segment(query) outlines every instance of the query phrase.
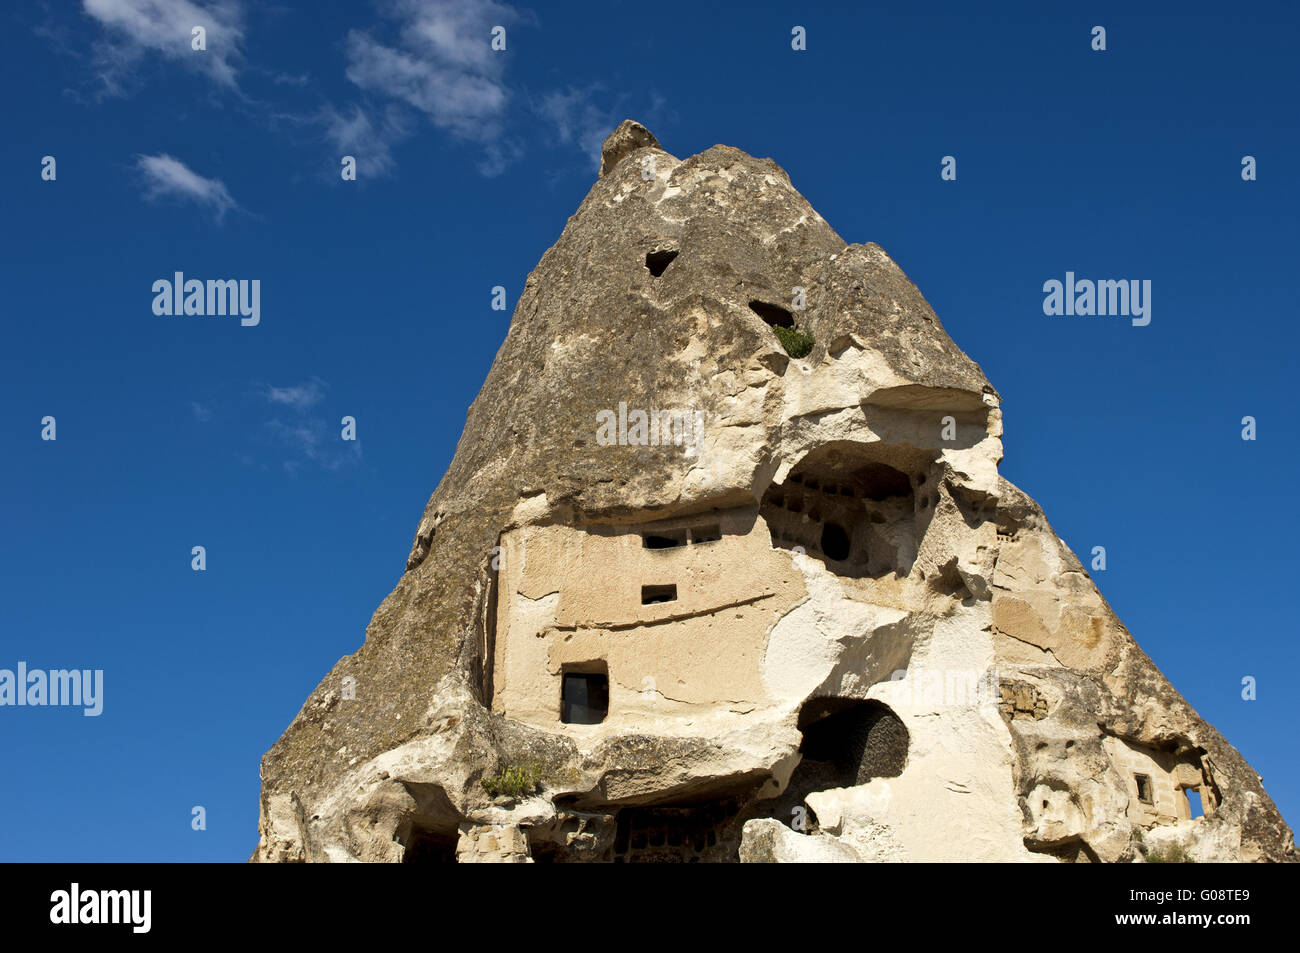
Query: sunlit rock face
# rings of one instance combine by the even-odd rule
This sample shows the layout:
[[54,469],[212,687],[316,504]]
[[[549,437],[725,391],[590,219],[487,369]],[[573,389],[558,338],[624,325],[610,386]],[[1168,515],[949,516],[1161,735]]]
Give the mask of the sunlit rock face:
[[[606,141],[600,178],[530,277],[447,472],[426,506],[401,581],[375,613],[360,651],[337,662],[263,761],[258,861],[553,862],[992,861],[1293,860],[1292,835],[1244,759],[1178,695],[1132,639],[1033,501],[998,475],[1003,437],[998,395],[895,263],[876,244],[846,245],[773,163],[722,145],[679,161],[639,124],[626,121]],[[792,358],[777,333],[811,335],[811,350]]]

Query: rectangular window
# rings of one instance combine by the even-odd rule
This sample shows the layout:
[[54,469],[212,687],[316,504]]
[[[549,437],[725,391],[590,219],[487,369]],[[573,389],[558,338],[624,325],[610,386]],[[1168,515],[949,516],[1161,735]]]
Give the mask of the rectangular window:
[[719,524],[694,527],[691,530],[691,542],[695,544],[719,541],[722,535]]
[[687,535],[685,529],[679,530],[662,530],[656,533],[649,533],[643,534],[643,547],[649,549],[662,549],[673,548],[686,545]]
[[562,722],[576,724],[598,724],[607,717],[609,705],[608,672],[569,672],[565,671],[562,680]]
[[667,585],[652,585],[642,586],[641,601],[643,605],[649,605],[677,601],[677,589],[674,583]]
[[1137,796],[1140,801],[1148,804],[1153,803],[1152,797],[1150,776],[1143,774],[1135,774],[1135,778],[1137,791]]
[[1193,820],[1204,816],[1204,811],[1201,793],[1198,788],[1186,788],[1184,792],[1188,802],[1190,816]]

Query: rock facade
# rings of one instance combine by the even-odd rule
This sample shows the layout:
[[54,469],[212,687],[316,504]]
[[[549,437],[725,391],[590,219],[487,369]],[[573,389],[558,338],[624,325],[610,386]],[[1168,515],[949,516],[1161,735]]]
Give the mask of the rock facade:
[[400,582],[374,614],[361,649],[336,663],[265,758],[256,861],[716,862],[1294,860],[1293,836],[1247,762],[1174,691],[1136,644],[1034,502],[997,473],[1003,453],[999,394],[950,338],[919,291],[878,245],[846,244],[793,187],[779,165],[723,145],[679,161],[642,126],[626,120],[606,141],[599,180],[529,278],[447,473],[427,504]]

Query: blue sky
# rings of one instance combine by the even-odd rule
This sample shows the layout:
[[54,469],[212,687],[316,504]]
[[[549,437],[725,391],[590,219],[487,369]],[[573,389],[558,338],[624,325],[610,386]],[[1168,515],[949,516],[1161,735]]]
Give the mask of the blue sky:
[[[599,141],[624,116],[642,120],[682,158],[721,141],[773,159],[846,241],[878,241],[920,287],[958,344],[980,363],[1005,401],[1004,474],[1036,498],[1076,553],[1107,547],[1101,590],[1177,689],[1251,761],[1288,820],[1300,817],[1294,686],[1300,660],[1290,604],[1300,530],[1290,499],[1296,463],[1297,79],[1300,15],[1292,3],[1255,3],[1229,15],[1200,4],[928,3],[924,14],[886,11],[873,4],[699,3],[684,13],[653,4],[605,2],[529,8],[498,3],[92,0],[8,5],[0,16],[0,60],[6,81],[0,279],[3,283],[0,667],[104,669],[104,714],[88,719],[75,709],[0,708],[0,860],[244,860],[256,845],[258,762],[332,663],[360,646],[370,614],[398,580],[423,506],[449,461],[466,415],[509,323],[489,302],[499,284],[513,301],[594,180]],[[151,285],[175,273],[261,280],[260,322],[154,316]],[[1042,284],[1066,275],[1152,281],[1152,321],[1044,316]],[[206,52],[190,50],[189,23],[209,23]],[[340,180],[342,154],[358,157],[358,181]],[[343,415],[356,417],[358,441],[338,439]],[[506,26],[506,52],[487,49],[496,24]],[[1242,416],[1258,418],[1258,440],[1241,440]],[[807,28],[807,51],[790,50],[792,26]],[[957,181],[940,180],[942,156],[957,158]],[[190,570],[192,546],[206,547],[207,571]],[[1091,50],[1092,26],[1106,26],[1107,50]],[[1258,180],[1242,181],[1244,155],[1257,158]],[[207,830],[191,830],[192,806],[206,808]],[[1242,677],[1257,678],[1257,700],[1241,699]],[[57,441],[41,440],[43,417],[56,417]],[[40,177],[45,155],[56,157],[56,179]]]

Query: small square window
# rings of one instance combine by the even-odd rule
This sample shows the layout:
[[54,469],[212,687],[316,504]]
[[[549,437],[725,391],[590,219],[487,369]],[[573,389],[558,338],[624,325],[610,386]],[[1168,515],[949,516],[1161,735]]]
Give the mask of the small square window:
[[675,584],[666,585],[646,585],[642,587],[641,601],[643,605],[649,605],[677,601],[677,588]]
[[1137,796],[1140,801],[1148,804],[1153,803],[1150,777],[1145,774],[1135,774],[1135,779],[1137,791]]
[[562,683],[562,722],[576,724],[597,724],[603,721],[608,714],[609,700],[608,674],[603,672],[564,672]]

